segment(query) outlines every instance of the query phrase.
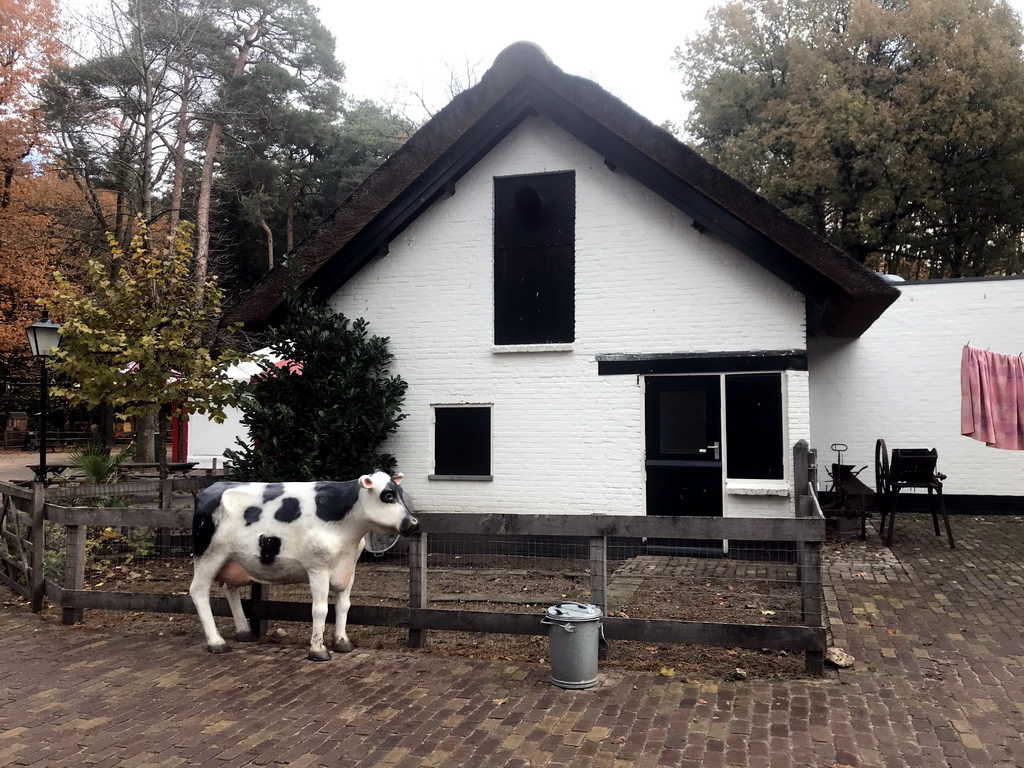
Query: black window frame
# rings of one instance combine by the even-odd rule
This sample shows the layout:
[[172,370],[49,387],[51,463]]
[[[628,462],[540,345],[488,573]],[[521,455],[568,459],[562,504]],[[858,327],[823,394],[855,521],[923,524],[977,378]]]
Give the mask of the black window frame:
[[725,374],[723,387],[724,403],[723,413],[726,456],[726,481],[765,480],[777,481],[786,479],[786,455],[785,442],[787,414],[784,380],[782,372],[761,372],[757,373]]
[[483,403],[437,404],[431,406],[432,432],[432,471],[428,479],[487,481],[493,479],[493,453],[492,448],[493,420],[493,404]]

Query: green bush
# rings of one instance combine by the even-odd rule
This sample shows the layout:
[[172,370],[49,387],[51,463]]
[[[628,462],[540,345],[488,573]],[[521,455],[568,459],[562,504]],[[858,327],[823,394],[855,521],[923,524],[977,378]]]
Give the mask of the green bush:
[[389,339],[370,335],[365,319],[350,320],[292,290],[286,300],[287,318],[269,332],[271,350],[283,359],[300,365],[261,363],[262,372],[251,381],[240,385],[243,391],[239,404],[250,441],[237,440],[240,449],[225,451],[233,466],[232,476],[240,480],[280,481],[349,480],[378,468],[390,470],[396,466],[396,457],[379,449],[405,416],[400,411],[408,383],[388,371],[394,357],[388,348]]

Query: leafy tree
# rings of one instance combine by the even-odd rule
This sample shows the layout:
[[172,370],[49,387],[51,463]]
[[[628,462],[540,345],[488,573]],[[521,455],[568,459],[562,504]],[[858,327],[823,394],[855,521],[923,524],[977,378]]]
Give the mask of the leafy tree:
[[[93,408],[105,402],[115,407],[119,417],[153,417],[186,404],[190,413],[205,413],[223,421],[224,407],[234,403],[234,391],[224,375],[227,368],[243,359],[241,354],[230,348],[212,349],[208,344],[219,322],[222,292],[211,276],[202,287],[195,284],[190,273],[193,257],[191,224],[181,223],[164,248],[154,249],[148,225],[139,220],[136,234],[126,252],[111,235],[109,262],[90,259],[81,287],[72,284],[59,272],[56,276],[58,287],[47,306],[64,322],[60,347],[51,367],[75,383],[71,386],[56,388],[55,394]],[[139,460],[152,461],[152,446],[138,445]]]
[[340,202],[349,189],[392,152],[409,132],[408,125],[372,104],[347,105],[341,88],[344,68],[334,57],[334,41],[307,0],[110,0],[107,12],[83,20],[85,56],[53,71],[44,84],[45,105],[60,170],[77,184],[93,216],[79,237],[103,252],[107,231],[123,242],[130,240],[137,213],[149,224],[165,221],[172,232],[182,217],[196,222],[195,278],[200,285],[210,269],[233,278],[232,291],[242,291]]
[[41,115],[35,96],[36,87],[49,68],[59,61],[61,49],[58,40],[57,3],[53,0],[24,0],[20,2],[1,0],[0,6],[0,129],[0,208],[6,208],[11,202],[11,187],[15,178],[26,173],[25,161],[38,144],[42,124]]
[[14,385],[33,375],[25,335],[25,327],[40,317],[34,301],[52,290],[51,272],[61,258],[59,243],[54,240],[58,220],[48,214],[48,199],[58,199],[67,204],[62,186],[52,175],[40,173],[37,168],[44,124],[36,93],[39,83],[51,66],[61,61],[56,0],[0,0],[0,412],[26,409]]
[[387,437],[395,432],[404,415],[399,412],[408,384],[398,376],[387,373],[394,357],[388,349],[389,339],[370,335],[365,319],[350,321],[322,304],[316,304],[293,289],[287,298],[287,319],[270,331],[270,349],[283,360],[280,366],[268,361],[261,363],[262,372],[243,387],[244,393],[239,402],[249,434],[249,444],[238,441],[240,449],[225,452],[234,464],[234,476],[243,480],[350,480],[377,468],[392,469],[397,464],[394,455],[379,452]]
[[[75,281],[84,258],[76,243],[65,239],[67,222],[81,212],[80,200],[72,185],[48,170],[35,175],[15,174],[8,189],[8,204],[0,207],[0,416],[10,411],[36,412],[39,404],[38,365],[31,356],[25,332],[27,326],[40,318],[37,299],[50,295],[54,288],[53,271],[59,269]],[[59,406],[55,403],[50,413],[56,415]]]
[[214,176],[225,134],[231,124],[259,114],[261,106],[278,106],[297,101],[300,95],[320,92],[329,95],[343,76],[344,68],[334,57],[335,39],[319,20],[313,6],[306,0],[221,0],[214,16],[225,33],[226,55],[216,76],[216,97],[211,105],[204,131],[204,145],[198,183],[198,196],[196,208],[197,240],[195,272],[198,280],[203,280],[209,267]]
[[229,243],[222,234],[220,245],[234,267],[232,286],[237,292],[249,286],[309,234],[368,174],[394,152],[412,132],[408,123],[376,104],[367,101],[345,106],[340,100],[340,92],[329,93],[319,88],[310,102],[277,104],[270,97],[254,119],[232,125],[215,187],[214,202],[223,231],[231,233]]
[[1024,269],[1024,69],[1021,21],[1002,0],[736,0],[711,11],[709,29],[675,52],[694,110],[686,128],[706,157],[863,262],[911,278],[1013,273]]
[[222,35],[210,22],[204,0],[109,0],[109,8],[84,19],[81,28],[89,37],[82,47],[91,53],[53,70],[43,83],[44,106],[55,143],[52,150],[63,172],[76,182],[94,217],[88,232],[102,252],[106,232],[123,242],[130,240],[138,213],[148,225],[157,218],[156,202],[159,190],[169,186],[174,209],[171,213],[171,230],[177,226],[185,175],[185,149],[201,89],[195,69],[208,71],[217,64],[225,44]]

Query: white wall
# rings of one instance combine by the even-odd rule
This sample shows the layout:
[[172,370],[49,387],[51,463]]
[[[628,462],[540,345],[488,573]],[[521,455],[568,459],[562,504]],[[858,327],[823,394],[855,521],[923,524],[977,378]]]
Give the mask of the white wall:
[[225,408],[225,421],[219,424],[209,418],[199,415],[192,415],[188,421],[188,461],[198,462],[198,467],[207,468],[214,466],[223,467],[225,462],[224,451],[229,448],[237,450],[236,437],[247,440],[247,430],[242,422],[242,412],[235,407]]
[[838,441],[850,446],[843,463],[870,466],[860,476],[874,486],[874,448],[876,440],[883,437],[890,451],[894,448],[937,448],[939,470],[947,475],[944,493],[1024,496],[1024,452],[995,449],[960,434],[960,366],[962,347],[967,344],[1006,354],[1024,353],[1024,278],[935,281],[899,284],[902,295],[859,340],[811,339],[808,345],[811,375],[811,407],[812,445],[818,449],[821,466],[831,465],[836,456],[828,447]]
[[[627,176],[610,171],[601,157],[543,118],[526,120],[458,183],[455,196],[440,200],[390,244],[390,253],[367,265],[332,298],[333,306],[350,317],[366,317],[373,333],[390,337],[399,372],[410,384],[399,434],[389,443],[419,507],[434,510],[643,514],[643,389],[636,375],[597,376],[596,354],[803,349],[806,343],[804,296],[724,243],[692,229],[692,220]],[[567,170],[576,171],[576,342],[564,350],[493,349],[493,177]],[[431,404],[493,403],[493,483],[426,479],[431,470]],[[806,373],[786,376],[790,414],[788,444],[809,436]],[[743,497],[726,514],[790,514],[789,498]]]

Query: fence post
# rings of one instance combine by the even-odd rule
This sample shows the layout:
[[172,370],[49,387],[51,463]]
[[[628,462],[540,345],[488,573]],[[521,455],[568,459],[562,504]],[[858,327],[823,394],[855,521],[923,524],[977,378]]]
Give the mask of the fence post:
[[271,598],[271,584],[253,583],[250,588],[250,595],[251,607],[249,620],[250,630],[256,637],[261,637],[267,634],[268,622],[266,618],[263,603]]
[[793,447],[793,466],[795,511],[798,518],[807,515],[802,508],[802,501],[808,490],[809,476],[809,446],[807,441],[801,439]]
[[42,611],[45,594],[44,556],[45,550],[44,525],[45,485],[40,482],[35,482],[32,487],[33,491],[31,512],[32,538],[31,574],[28,583],[30,592],[31,610],[37,613]]
[[[816,628],[822,627],[821,542],[816,542],[796,541],[797,576],[801,591],[802,619],[805,626]],[[808,518],[814,513],[810,487],[812,453],[806,440],[800,440],[793,446],[795,514],[799,518]],[[824,674],[824,651],[808,651],[805,655],[805,670],[809,675],[820,676]]]
[[[169,474],[161,479],[159,505],[162,510],[171,510],[173,506],[173,477]],[[170,553],[170,528],[161,527],[155,531],[157,551],[159,552],[161,557],[168,557]]]
[[[602,615],[607,616],[608,611],[607,588],[607,536],[602,536],[590,537],[590,590],[591,602],[601,609]],[[608,652],[607,643],[601,643],[599,650],[599,658],[606,659]]]
[[[87,527],[83,525],[65,526],[66,536],[66,550],[64,584],[65,589],[72,590],[84,590],[84,579],[86,560]],[[62,624],[69,625],[82,622],[84,618],[84,612],[82,608],[62,607]]]
[[[409,538],[409,608],[427,608],[427,567],[428,535],[425,531]],[[427,642],[427,630],[409,626],[407,645],[411,647],[425,647]]]
[[[821,568],[821,542],[800,542],[802,566],[801,590],[803,623],[808,627],[817,628],[823,627]],[[805,655],[805,670],[809,675],[820,676],[824,674],[824,649],[819,651],[808,651]]]

